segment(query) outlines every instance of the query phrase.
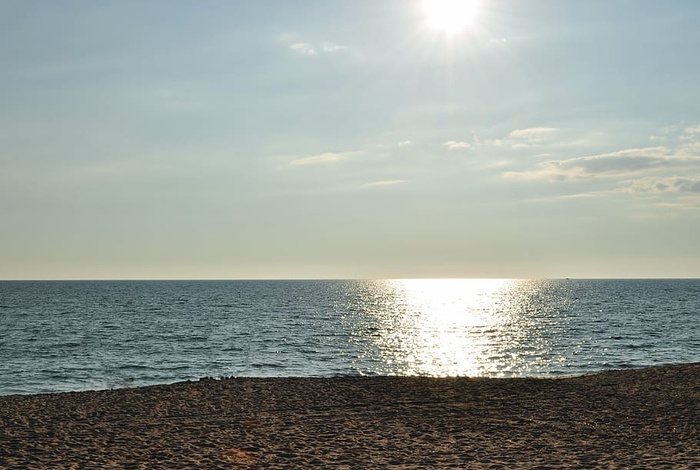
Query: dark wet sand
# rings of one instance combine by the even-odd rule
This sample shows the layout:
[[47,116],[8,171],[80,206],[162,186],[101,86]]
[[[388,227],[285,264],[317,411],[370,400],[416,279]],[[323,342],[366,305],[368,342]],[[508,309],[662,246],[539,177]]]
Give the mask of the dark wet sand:
[[304,378],[208,380],[132,389],[26,396],[0,396],[0,468],[474,468],[700,468],[700,363],[561,379],[443,379],[383,377],[367,378]]

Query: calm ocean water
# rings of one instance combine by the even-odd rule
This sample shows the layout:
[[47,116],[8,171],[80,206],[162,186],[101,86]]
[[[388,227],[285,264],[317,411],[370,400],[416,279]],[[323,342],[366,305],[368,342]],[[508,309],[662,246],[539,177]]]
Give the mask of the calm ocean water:
[[700,280],[390,280],[382,281],[254,281],[0,282],[0,395],[128,387],[173,382],[203,377],[259,376],[416,375],[443,376],[550,376],[654,365],[700,361]]

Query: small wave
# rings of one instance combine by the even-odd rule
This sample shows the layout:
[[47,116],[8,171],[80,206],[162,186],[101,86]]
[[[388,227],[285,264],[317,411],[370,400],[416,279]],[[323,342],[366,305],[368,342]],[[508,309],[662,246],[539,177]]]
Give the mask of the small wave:
[[117,370],[157,370],[157,368],[148,365],[138,364],[124,364],[116,367]]
[[628,362],[605,362],[601,365],[603,365],[603,369],[631,369],[637,367],[639,367],[639,365],[635,365]]
[[189,365],[183,364],[182,365],[162,366],[164,367],[152,368],[154,369],[166,371],[168,371],[189,370],[191,368]]
[[259,369],[270,368],[275,369],[281,369],[285,368],[285,365],[277,363],[253,363],[249,366],[256,369]]
[[638,344],[630,343],[632,344],[626,344],[622,346],[623,348],[628,349],[645,349],[653,347],[653,345],[648,343]]

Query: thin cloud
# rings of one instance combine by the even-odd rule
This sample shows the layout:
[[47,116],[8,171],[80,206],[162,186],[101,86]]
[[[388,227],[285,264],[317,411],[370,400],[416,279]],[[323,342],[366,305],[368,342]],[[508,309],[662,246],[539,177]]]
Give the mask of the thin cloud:
[[616,177],[659,169],[686,166],[700,166],[700,158],[694,157],[678,157],[670,156],[668,150],[664,146],[639,149],[631,149],[599,155],[541,162],[534,170],[519,172],[506,172],[503,177],[517,179],[546,179],[558,181],[607,177]]
[[518,129],[514,130],[509,134],[509,138],[514,139],[536,141],[540,141],[550,137],[554,133],[558,131],[558,128],[544,127],[532,127],[534,128]]
[[289,162],[289,165],[294,166],[301,166],[336,163],[354,154],[354,152],[350,152],[334,153],[330,152],[323,154],[312,156],[298,158],[293,160]]
[[321,47],[322,52],[326,53],[327,54],[332,54],[340,52],[348,48],[346,47],[348,46],[344,46],[328,42],[325,42]]
[[301,55],[308,56],[313,56],[317,55],[317,51],[311,44],[299,42],[300,43],[293,43],[288,46],[290,50]]
[[689,142],[681,147],[678,152],[678,154],[686,156],[700,156],[700,142]]
[[409,181],[404,179],[400,179],[396,180],[384,180],[367,183],[362,186],[364,188],[373,188],[393,186],[407,183]]
[[[650,136],[651,141],[656,142],[657,146],[634,148],[596,155],[568,158],[554,158],[543,155],[538,157],[547,159],[527,168],[503,172],[501,176],[508,179],[519,180],[562,182],[580,182],[568,187],[580,190],[577,194],[568,194],[558,197],[562,199],[626,196],[645,199],[659,206],[659,202],[678,201],[677,207],[700,209],[700,126],[677,126],[662,129],[659,134]],[[541,130],[515,130],[506,141],[511,144],[518,141],[512,137],[526,139],[532,136],[547,135],[551,127]],[[552,140],[539,145],[551,145],[557,142]]]
[[647,177],[624,182],[619,191],[630,193],[649,193],[653,194],[670,193],[687,193],[700,194],[700,174],[688,177],[673,176],[667,177]]
[[684,135],[680,137],[683,139],[692,139],[698,137],[700,137],[700,125],[697,126],[687,127],[684,130]]
[[449,151],[460,150],[467,150],[472,148],[472,146],[469,142],[463,141],[448,141],[443,144],[444,148],[445,146]]
[[531,127],[533,128],[517,129],[510,133],[507,140],[511,147],[515,149],[535,147],[550,143],[558,130],[557,128],[545,127]]
[[286,43],[286,47],[295,54],[306,57],[312,57],[324,55],[335,55],[349,48],[348,47],[327,41],[319,43],[313,43],[300,40],[297,35],[290,34],[282,36],[282,40]]
[[406,148],[411,146],[412,145],[412,141],[410,140],[404,140],[406,141],[399,142],[398,145],[399,148]]
[[678,156],[700,156],[700,125],[682,127],[678,125],[673,125],[663,129],[657,134],[650,136],[649,140],[675,149],[674,154]]
[[696,126],[686,127],[683,132],[679,137],[680,143],[679,153],[686,155],[700,155],[700,125]]

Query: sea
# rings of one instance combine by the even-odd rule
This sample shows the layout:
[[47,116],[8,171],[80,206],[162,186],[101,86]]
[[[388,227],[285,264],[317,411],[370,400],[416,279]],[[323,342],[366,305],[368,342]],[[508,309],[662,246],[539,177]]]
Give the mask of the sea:
[[203,378],[244,377],[424,376],[549,377],[700,361],[700,280],[608,280],[413,279],[407,280],[157,281],[0,281],[0,395],[46,393],[121,388],[178,382]]

